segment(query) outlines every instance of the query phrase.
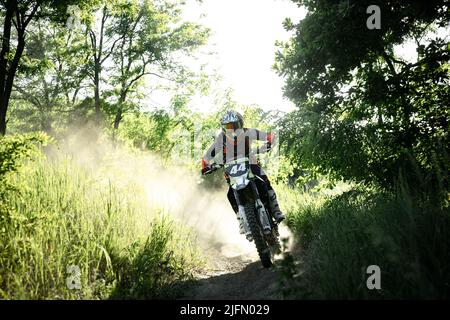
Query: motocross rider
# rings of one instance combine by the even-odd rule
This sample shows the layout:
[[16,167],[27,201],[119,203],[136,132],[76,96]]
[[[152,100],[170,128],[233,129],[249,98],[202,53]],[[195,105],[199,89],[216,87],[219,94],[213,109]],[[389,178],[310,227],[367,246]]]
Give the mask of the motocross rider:
[[[253,142],[257,140],[266,142],[262,146],[257,149],[257,153],[263,153],[269,151],[271,148],[273,137],[271,133],[265,132],[252,128],[245,128],[243,118],[241,114],[233,110],[228,110],[223,115],[221,119],[221,126],[222,130],[216,137],[214,142],[207,151],[205,155],[202,159],[202,176],[208,173],[212,170],[211,165],[219,154],[219,161],[223,161],[221,164],[243,157],[248,157],[250,161],[251,170],[253,174],[263,179],[265,183],[261,185],[261,181],[257,179],[258,190],[264,190],[259,187],[267,187],[267,194],[261,193],[261,197],[269,203],[271,212],[275,220],[279,223],[286,218],[280,209],[275,192],[270,183],[267,176],[261,168],[251,147]],[[228,199],[235,213],[239,211],[233,191],[230,186],[227,195]],[[240,226],[242,232],[244,226]]]

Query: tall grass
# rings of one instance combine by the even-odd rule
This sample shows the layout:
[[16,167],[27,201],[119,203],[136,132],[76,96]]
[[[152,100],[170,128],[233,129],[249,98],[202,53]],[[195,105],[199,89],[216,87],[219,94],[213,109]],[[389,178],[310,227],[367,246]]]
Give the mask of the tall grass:
[[[11,299],[68,299],[79,298],[86,299],[109,298],[169,298],[171,285],[177,281],[191,278],[193,271],[201,265],[201,260],[196,250],[194,239],[188,230],[182,228],[162,211],[149,205],[144,192],[138,185],[117,183],[103,178],[89,168],[78,165],[68,157],[50,161],[29,162],[11,181],[16,189],[8,191],[5,197],[9,210],[1,213],[5,218],[0,221],[0,298]],[[67,268],[72,265],[79,267],[80,290],[72,287],[69,281],[74,273]]]
[[[322,197],[311,202],[311,195],[303,195],[305,201],[300,205],[292,207],[288,214],[288,224],[298,236],[303,250],[303,259],[299,270],[288,273],[292,278],[290,287],[285,292],[286,297],[324,299],[396,299],[411,298],[422,299],[450,297],[450,215],[448,207],[443,207],[433,203],[423,203],[414,199],[404,184],[394,195],[369,188],[357,188],[334,197]],[[371,265],[378,265],[381,271],[381,289],[368,289],[366,282],[369,276],[366,268]]]

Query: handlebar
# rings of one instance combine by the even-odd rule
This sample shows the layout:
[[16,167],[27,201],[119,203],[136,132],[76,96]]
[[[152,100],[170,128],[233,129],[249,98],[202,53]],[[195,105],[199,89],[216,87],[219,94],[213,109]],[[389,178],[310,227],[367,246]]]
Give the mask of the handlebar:
[[[253,148],[251,154],[255,155],[256,156],[269,152],[273,148],[265,146],[262,146],[258,148]],[[210,169],[206,171],[202,174],[205,175],[210,174],[223,167],[224,167],[224,164],[221,164],[213,163],[207,168]],[[262,149],[263,149],[263,151],[259,150]]]
[[213,163],[211,166],[211,167],[214,171],[223,167],[225,166],[223,164],[219,164]]
[[209,166],[209,170],[204,173],[204,175],[210,174],[224,166],[222,164],[218,164],[214,163]]

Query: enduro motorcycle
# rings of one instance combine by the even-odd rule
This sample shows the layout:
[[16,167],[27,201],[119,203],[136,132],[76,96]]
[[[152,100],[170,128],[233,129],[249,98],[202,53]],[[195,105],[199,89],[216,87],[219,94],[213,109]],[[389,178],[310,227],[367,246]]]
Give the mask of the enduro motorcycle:
[[227,180],[233,191],[238,207],[238,219],[242,221],[246,237],[250,242],[254,241],[257,250],[262,264],[265,268],[269,268],[273,263],[275,254],[281,253],[281,248],[279,238],[278,224],[272,217],[269,204],[263,202],[259,192],[267,192],[267,190],[258,190],[256,180],[257,179],[262,181],[261,185],[265,187],[265,183],[263,179],[255,175],[251,170],[250,161],[248,157],[244,157],[227,162],[224,164],[211,164],[210,169],[206,174],[209,174],[223,167]]

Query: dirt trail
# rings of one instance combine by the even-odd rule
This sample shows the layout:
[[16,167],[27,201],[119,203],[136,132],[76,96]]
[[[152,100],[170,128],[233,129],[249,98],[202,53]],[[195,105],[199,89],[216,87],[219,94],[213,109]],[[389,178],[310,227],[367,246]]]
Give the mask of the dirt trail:
[[[184,225],[192,229],[196,236],[203,256],[207,258],[207,268],[198,276],[198,280],[193,286],[188,283],[182,283],[176,292],[184,292],[180,299],[278,299],[277,293],[280,284],[278,273],[274,268],[268,269],[263,268],[253,242],[248,242],[245,237],[239,233],[239,224],[227,198],[228,186],[224,184],[219,188],[206,187],[201,185],[197,175],[181,167],[166,168],[142,163],[134,167],[152,168],[152,177],[144,180],[143,184],[150,204],[156,205],[172,215]],[[292,235],[283,224],[279,231],[282,238]],[[133,176],[146,177],[145,174],[140,173]],[[144,159],[151,163],[153,159]]]
[[267,269],[262,266],[253,243],[250,243],[244,239],[238,243],[213,243],[209,248],[205,248],[204,252],[208,259],[206,271],[198,277],[200,279],[184,292],[186,293],[180,299],[205,300],[203,299],[222,300],[232,299],[241,300],[282,299],[279,293],[280,283],[280,275],[276,268]]

